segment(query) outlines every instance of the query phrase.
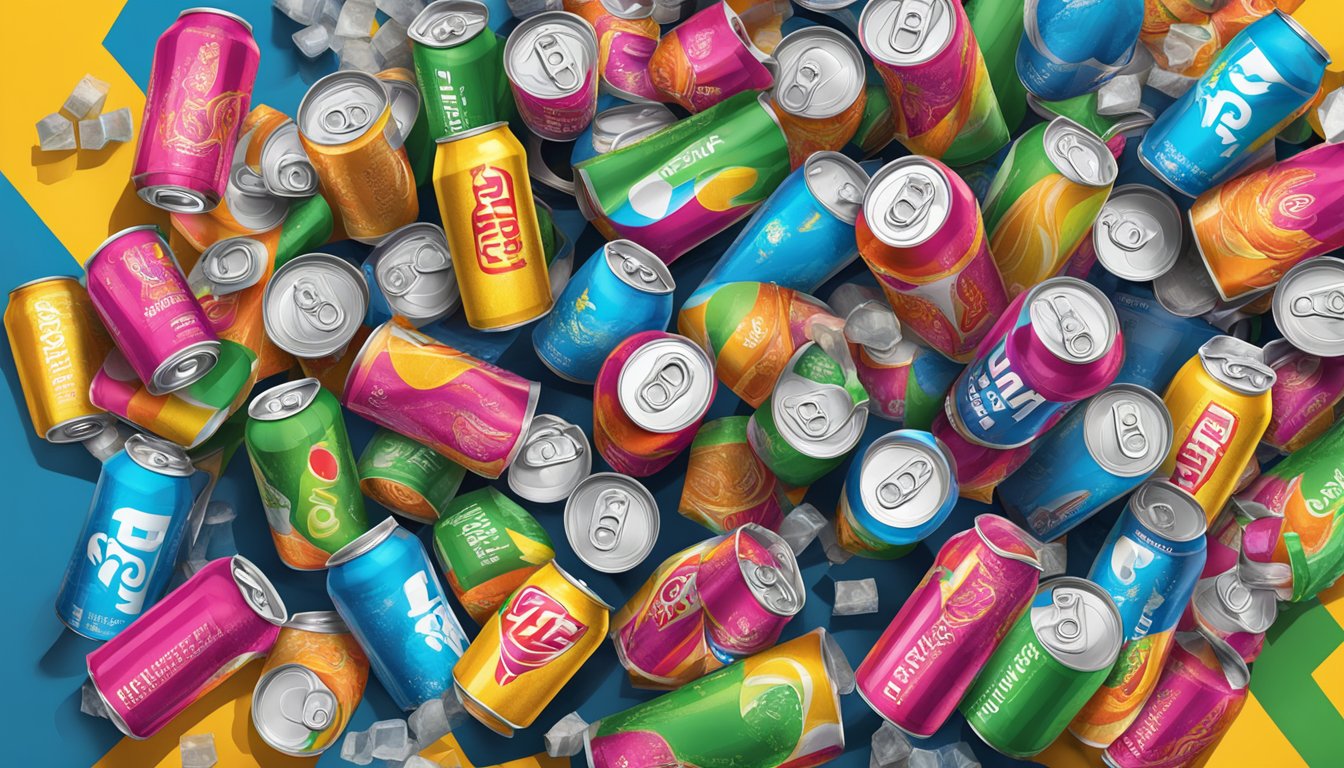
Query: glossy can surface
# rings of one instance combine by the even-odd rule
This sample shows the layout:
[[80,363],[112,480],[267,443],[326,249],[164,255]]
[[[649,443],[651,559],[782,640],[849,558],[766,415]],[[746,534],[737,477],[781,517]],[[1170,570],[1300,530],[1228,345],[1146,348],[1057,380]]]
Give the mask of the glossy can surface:
[[836,538],[841,547],[861,556],[882,559],[893,559],[904,555],[942,524],[955,506],[958,496],[955,468],[945,446],[929,433],[912,430],[899,430],[884,435],[857,452],[846,477],[836,514]]
[[945,445],[956,469],[958,490],[962,498],[977,500],[987,504],[992,503],[995,489],[1022,466],[1030,458],[1033,447],[1031,443],[1014,448],[993,448],[967,439],[949,420],[946,409],[939,409],[933,419],[929,432]]
[[747,436],[748,416],[730,416],[705,423],[700,427],[691,445],[688,465],[678,510],[684,516],[719,534],[727,533],[749,522],[776,532],[783,518],[783,510],[788,503],[782,484],[752,451]]
[[699,113],[739,93],[769,88],[773,82],[772,60],[752,42],[740,17],[727,2],[717,2],[699,11],[663,36],[648,63],[649,81],[665,100],[674,102],[693,113]]
[[862,121],[866,104],[865,60],[857,46],[848,36],[826,27],[816,26],[791,33],[782,39],[772,54],[778,63],[778,72],[772,92],[772,102],[789,141],[791,164],[795,169],[802,166],[816,151],[839,151],[853,138]]
[[559,11],[550,11],[527,17],[509,33],[503,52],[505,74],[509,80],[520,116],[531,131],[542,138],[554,141],[569,141],[577,138],[591,122],[596,110],[598,83],[598,44],[593,27],[576,15]]
[[1100,4],[1077,0],[1030,0],[1026,5],[1023,30],[1016,52],[1016,70],[1027,90],[1045,101],[1061,101],[1095,91],[1121,71],[1130,63],[1144,17],[1144,0],[1125,0],[1121,2]]
[[1337,420],[1337,414],[1344,399],[1344,357],[1322,357],[1298,350],[1285,341],[1279,340],[1264,346],[1265,361],[1275,371],[1276,379],[1271,391],[1271,417],[1261,442],[1287,454],[1295,452],[1326,432]]
[[873,414],[912,429],[929,430],[936,414],[942,413],[944,399],[963,366],[912,339],[904,338],[899,320],[887,304],[879,300],[872,300],[859,305],[850,311],[845,319],[844,334],[850,345],[859,380],[870,396]]
[[611,3],[612,8],[600,0],[567,0],[563,9],[579,16],[591,24],[596,35],[598,57],[597,70],[601,78],[601,91],[632,102],[656,102],[662,99],[649,78],[649,63],[658,45],[661,32],[658,22],[646,15],[652,4],[642,5],[638,3],[629,8],[622,7],[622,3]]
[[421,95],[429,137],[434,140],[494,123],[503,118],[496,107],[500,82],[504,80],[502,68],[502,47],[489,25],[489,12],[486,6],[473,0],[438,0],[425,7],[411,24],[408,31],[416,79]]
[[358,469],[360,488],[364,495],[414,522],[433,524],[441,517],[458,490],[465,473],[462,467],[417,441],[385,428],[379,428],[367,444],[359,458]]
[[804,608],[806,594],[799,565],[787,542],[774,533],[755,525],[748,525],[734,530],[704,552],[697,571],[695,584],[704,615],[709,649],[721,665],[760,652],[775,644],[787,623]]

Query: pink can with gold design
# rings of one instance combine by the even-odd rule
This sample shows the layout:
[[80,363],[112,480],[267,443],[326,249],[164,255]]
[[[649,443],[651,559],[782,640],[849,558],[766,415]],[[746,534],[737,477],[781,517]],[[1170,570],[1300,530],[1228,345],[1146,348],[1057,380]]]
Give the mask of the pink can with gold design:
[[1280,339],[1264,345],[1265,361],[1278,375],[1271,390],[1271,414],[1269,424],[1261,441],[1284,453],[1292,453],[1326,432],[1336,421],[1344,401],[1344,357],[1321,357],[1295,348],[1288,341]]
[[519,114],[532,132],[544,139],[555,141],[575,140],[591,122],[596,112],[598,80],[597,70],[598,50],[594,28],[582,18],[572,13],[554,11],[531,16],[518,25],[508,37],[503,54],[505,71],[512,89]]
[[742,91],[769,89],[774,83],[774,59],[753,44],[741,19],[725,2],[719,2],[698,12],[663,37],[649,61],[649,79],[666,100],[674,102],[696,114]]

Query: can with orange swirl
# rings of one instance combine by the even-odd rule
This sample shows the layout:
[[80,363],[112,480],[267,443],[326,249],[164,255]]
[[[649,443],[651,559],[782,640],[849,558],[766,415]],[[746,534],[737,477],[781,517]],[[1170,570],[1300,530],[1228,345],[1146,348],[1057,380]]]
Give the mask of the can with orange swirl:
[[619,0],[565,0],[564,10],[579,16],[590,23],[596,33],[598,53],[597,70],[600,76],[602,90],[620,98],[632,101],[661,101],[662,97],[653,86],[649,77],[649,62],[659,42],[660,30],[658,23],[651,18],[652,5],[640,2],[623,2]]
[[775,532],[783,520],[783,510],[792,506],[781,483],[752,451],[747,436],[748,416],[732,416],[705,423],[697,432],[690,449],[690,456],[678,512],[720,535],[748,523],[754,523]]

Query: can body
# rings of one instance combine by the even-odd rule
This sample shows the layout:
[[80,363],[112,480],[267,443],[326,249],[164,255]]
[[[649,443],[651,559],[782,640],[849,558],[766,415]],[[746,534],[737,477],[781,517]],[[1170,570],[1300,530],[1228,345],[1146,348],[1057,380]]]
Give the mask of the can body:
[[649,78],[649,63],[658,44],[661,32],[658,23],[651,18],[623,18],[613,13],[599,0],[570,0],[564,4],[564,9],[581,17],[591,24],[596,34],[598,58],[597,70],[600,76],[602,91],[632,102],[654,102],[662,100]]
[[992,504],[995,489],[1022,466],[1031,456],[1033,445],[1029,444],[1013,448],[999,448],[989,447],[969,440],[950,421],[946,409],[940,409],[934,417],[930,432],[946,446],[956,468],[958,488],[961,497]]
[[593,26],[573,14],[557,11],[549,11],[525,18],[509,35],[504,48],[504,66],[520,116],[531,131],[541,138],[556,141],[571,141],[579,137],[592,121],[596,110],[598,87],[598,43]]
[[874,414],[913,429],[929,430],[934,416],[942,410],[942,403],[961,370],[961,366],[928,348],[912,344],[909,356],[891,360],[880,359],[862,346],[854,355],[859,381],[870,395]]
[[446,7],[446,13],[422,13],[412,24],[409,31],[413,64],[430,139],[435,140],[493,123],[503,118],[497,108],[498,87],[504,79],[502,68],[502,46],[499,39],[487,25],[489,11],[482,5],[479,9],[460,4]]
[[1220,332],[1202,319],[1177,316],[1164,308],[1150,292],[1124,287],[1109,293],[1119,321],[1124,341],[1125,359],[1115,382],[1136,384],[1157,392],[1164,392],[1181,366],[1195,354],[1200,346]]
[[[1276,372],[1276,380],[1271,392],[1271,418],[1261,441],[1284,453],[1293,453],[1325,433],[1337,420],[1337,413],[1344,398],[1344,357],[1320,357],[1280,343],[1281,356],[1267,361]],[[1276,344],[1272,341],[1266,350],[1266,358],[1270,357],[1269,348]]]
[[358,468],[360,488],[365,495],[401,515],[416,522],[432,524],[442,516],[456,493],[465,474],[463,468],[423,444],[385,428],[380,428],[369,441],[359,459]]
[[747,437],[748,416],[730,416],[705,423],[697,432],[690,448],[690,455],[678,511],[684,516],[719,534],[724,534],[748,523],[754,523],[772,531],[778,530],[787,501],[782,484],[751,450]]
[[763,651],[776,643],[784,627],[804,606],[806,595],[800,568],[788,544],[779,536],[758,526],[743,526],[724,536],[702,555],[695,584],[705,618],[705,629],[711,654],[723,664]]
[[234,15],[205,8],[183,13],[159,38],[155,46],[145,106],[131,176],[140,197],[151,204],[170,211],[197,213],[213,209],[224,195],[236,147],[249,106],[261,54],[248,24]]
[[645,688],[673,689],[724,666],[710,651],[704,612],[697,581],[701,559],[721,539],[716,537],[693,545],[665,559],[612,618],[611,637],[618,657],[633,684]]
[[665,100],[672,101],[693,113],[701,112],[739,93],[769,88],[773,81],[771,70],[765,65],[766,55],[750,41],[744,24],[728,3],[720,1],[699,11],[663,36],[648,63],[649,81]]
[[1101,5],[1069,0],[1036,0],[1027,4],[1023,19],[1024,31],[1017,48],[1016,68],[1026,89],[1044,101],[1061,101],[1095,91],[1129,64],[1144,17],[1144,0],[1133,0]]
[[857,555],[880,559],[893,559],[905,555],[946,520],[957,501],[958,493],[955,471],[944,446],[929,433],[912,430],[899,430],[887,434],[857,452],[845,479],[836,514],[836,538],[840,546]]

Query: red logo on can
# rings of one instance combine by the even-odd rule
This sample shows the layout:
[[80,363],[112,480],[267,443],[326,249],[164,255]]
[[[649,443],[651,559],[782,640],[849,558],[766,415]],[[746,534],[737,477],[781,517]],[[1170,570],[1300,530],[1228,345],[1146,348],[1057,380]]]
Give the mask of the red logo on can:
[[478,265],[483,272],[489,274],[505,273],[524,267],[526,263],[514,191],[514,180],[507,171],[488,165],[481,165],[471,169],[472,185],[475,201],[471,221],[475,242]]
[[1218,403],[1211,403],[1206,406],[1178,451],[1171,479],[1174,484],[1193,494],[1198,492],[1206,483],[1222,459],[1235,434],[1238,418]]
[[586,632],[588,627],[580,622],[558,601],[535,586],[527,586],[521,590],[509,605],[500,622],[500,653],[494,674],[496,682],[502,687],[529,670],[539,668],[553,661],[572,647]]

